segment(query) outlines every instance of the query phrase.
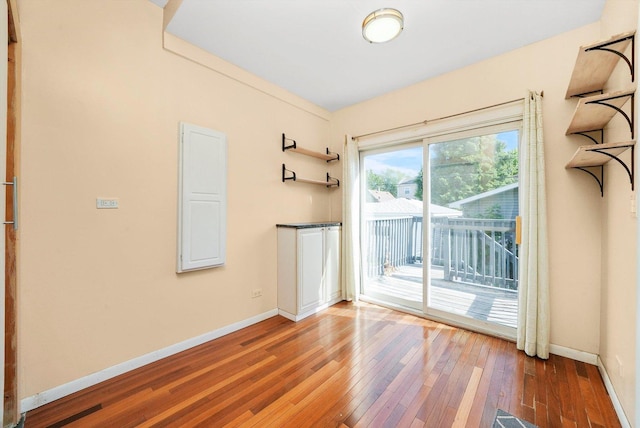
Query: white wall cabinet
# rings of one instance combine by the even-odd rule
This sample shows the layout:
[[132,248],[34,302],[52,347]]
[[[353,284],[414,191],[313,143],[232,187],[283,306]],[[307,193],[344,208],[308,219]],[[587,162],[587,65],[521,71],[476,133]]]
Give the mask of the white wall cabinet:
[[342,296],[340,281],[340,225],[336,223],[324,223],[320,224],[296,224],[278,225],[278,308],[281,315],[294,321],[300,320],[341,300]]
[[178,197],[178,224],[177,273],[225,265],[226,255],[226,203],[227,157],[227,136],[221,132],[185,123],[180,123],[180,153]]

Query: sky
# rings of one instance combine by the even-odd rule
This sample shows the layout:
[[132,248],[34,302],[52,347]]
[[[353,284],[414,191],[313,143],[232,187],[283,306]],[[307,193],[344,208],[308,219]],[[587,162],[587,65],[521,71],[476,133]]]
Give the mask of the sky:
[[[399,150],[367,156],[365,159],[365,169],[380,173],[388,169],[398,170],[407,176],[416,176],[422,167],[423,162],[422,153],[422,146]],[[511,150],[517,148],[518,144],[518,130],[497,133],[498,140],[504,141],[507,145],[507,150]]]

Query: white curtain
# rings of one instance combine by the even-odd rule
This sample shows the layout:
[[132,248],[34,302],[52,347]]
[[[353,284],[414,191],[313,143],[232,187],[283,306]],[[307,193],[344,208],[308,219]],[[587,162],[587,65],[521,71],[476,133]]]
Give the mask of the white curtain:
[[525,107],[523,125],[522,155],[520,164],[523,181],[520,212],[522,217],[522,242],[520,247],[519,300],[517,335],[517,348],[529,355],[547,359],[549,355],[550,320],[549,311],[549,287],[545,172],[542,121],[542,98],[540,94],[530,91],[525,98]]
[[343,189],[342,218],[342,279],[345,299],[357,301],[359,297],[360,273],[360,229],[359,200],[360,178],[359,155],[357,143],[348,134],[345,138],[345,145],[343,153],[343,178],[342,185]]

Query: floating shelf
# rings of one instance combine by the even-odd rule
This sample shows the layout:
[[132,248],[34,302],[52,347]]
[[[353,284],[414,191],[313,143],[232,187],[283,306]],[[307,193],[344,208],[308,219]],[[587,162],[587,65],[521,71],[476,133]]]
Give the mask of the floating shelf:
[[[612,160],[617,161],[626,171],[629,177],[632,191],[634,188],[634,153],[635,141],[624,142],[589,145],[579,147],[573,157],[566,166],[567,169],[572,168],[581,170],[592,176],[598,183],[602,197],[604,194],[604,172],[603,165]],[[626,165],[618,156],[630,148],[632,149],[630,165]],[[586,169],[595,167],[599,167],[600,176]]]
[[[285,134],[283,132],[282,137],[282,151],[289,151],[317,158],[328,162],[340,160],[339,154],[330,152],[328,148],[326,148],[326,153],[318,152],[298,147],[297,142],[294,140],[286,138]],[[291,142],[291,144],[287,146],[287,141]]]
[[[603,129],[616,113],[620,113],[626,120],[630,127],[631,137],[634,138],[634,90],[628,90],[592,96],[579,99],[573,118],[566,132],[566,135],[583,133]],[[631,99],[631,114],[625,113],[621,108]]]
[[[602,92],[605,85],[620,59],[623,59],[629,67],[632,82],[634,78],[634,55],[635,31],[624,33],[614,36],[607,40],[580,47],[576,62],[566,95],[566,99],[573,97],[578,97],[591,93]],[[630,60],[624,53],[629,45],[632,44]]]
[[330,176],[327,172],[325,181],[298,177],[295,172],[286,168],[285,164],[282,164],[282,183],[290,180],[292,181],[325,186],[329,188],[332,187],[339,187],[340,183],[339,179]]

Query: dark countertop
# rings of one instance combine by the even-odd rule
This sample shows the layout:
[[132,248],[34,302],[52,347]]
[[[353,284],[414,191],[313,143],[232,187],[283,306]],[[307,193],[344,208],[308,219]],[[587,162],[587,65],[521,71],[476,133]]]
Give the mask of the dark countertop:
[[299,229],[308,228],[326,227],[337,226],[341,226],[341,222],[307,222],[305,223],[294,223],[276,224],[276,227],[291,228]]

